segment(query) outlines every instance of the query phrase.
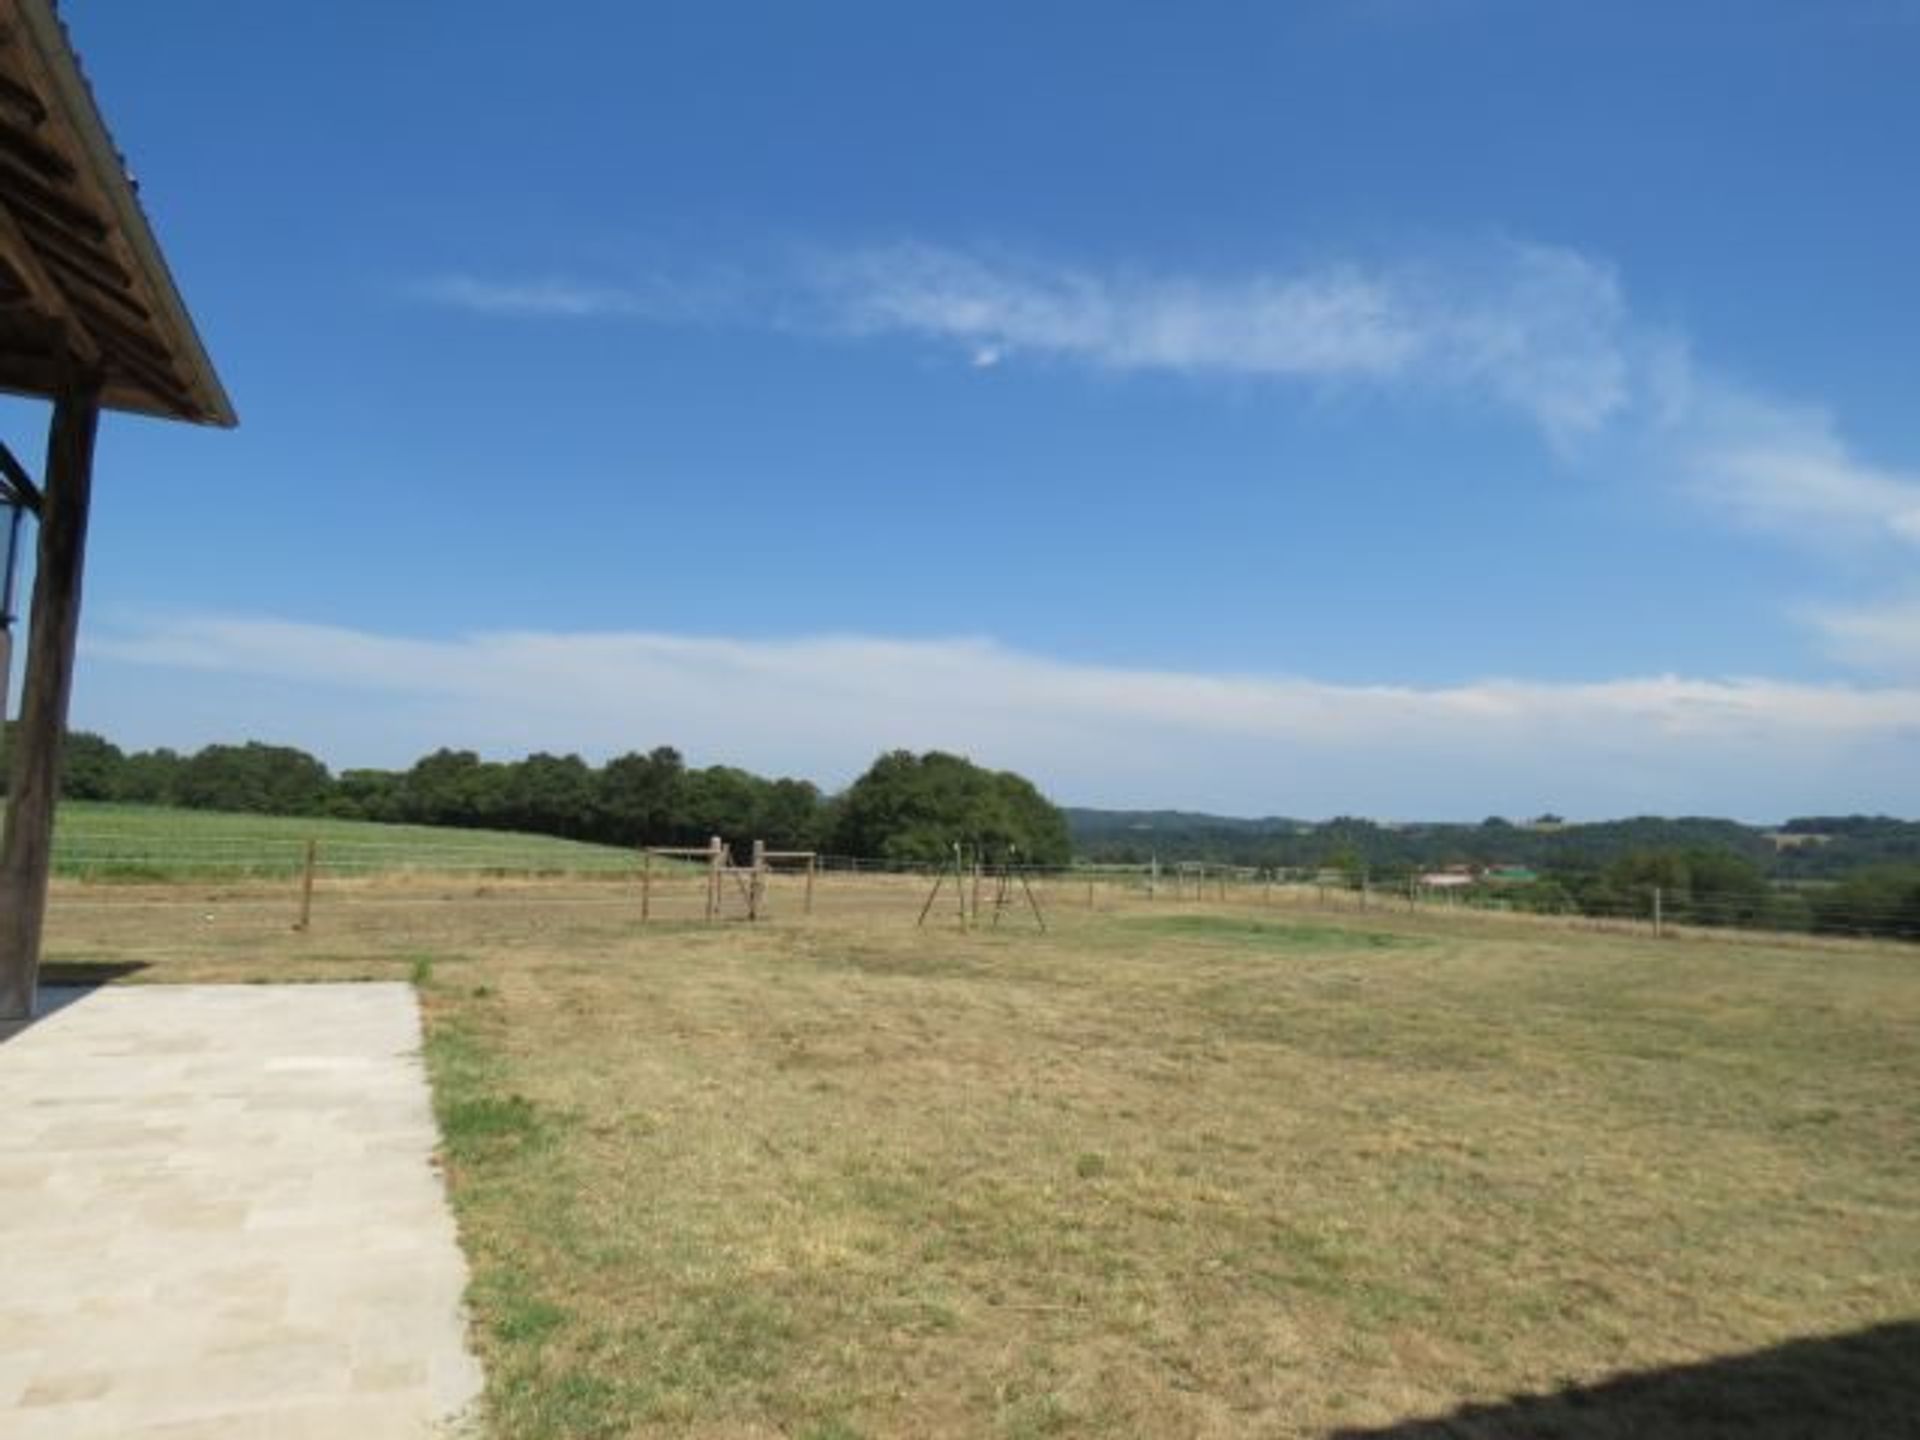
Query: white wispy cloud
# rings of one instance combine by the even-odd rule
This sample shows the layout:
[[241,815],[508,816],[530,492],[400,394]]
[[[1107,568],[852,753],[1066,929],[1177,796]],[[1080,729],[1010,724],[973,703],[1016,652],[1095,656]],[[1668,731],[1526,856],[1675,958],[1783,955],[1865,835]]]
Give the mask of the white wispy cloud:
[[1853,453],[1831,416],[1820,409],[1772,401],[1737,388],[1704,380],[1694,386],[1695,395],[1679,421],[1680,462],[1703,496],[1744,524],[1790,538],[1826,544],[1920,546],[1920,475],[1873,464]]
[[722,268],[708,267],[696,274],[654,274],[618,283],[589,283],[563,275],[510,279],[490,278],[464,272],[449,272],[425,278],[409,287],[407,292],[416,302],[484,317],[532,321],[622,321],[655,324],[693,324],[728,321],[753,312],[744,305],[753,287],[744,279]]
[[559,277],[524,281],[496,281],[463,274],[446,274],[422,282],[413,289],[420,299],[454,309],[494,316],[573,319],[607,317],[644,317],[651,313],[638,292],[614,287],[585,285]]
[[1370,266],[1350,263],[1212,279],[1076,269],[915,245],[866,250],[819,265],[812,280],[833,324],[854,335],[913,335],[999,363],[1026,356],[1070,361],[1113,371],[1159,371],[1455,394],[1501,407],[1531,423],[1562,451],[1605,438],[1609,455],[1627,455],[1636,469],[1689,491],[1739,523],[1800,541],[1920,545],[1920,475],[1873,464],[1854,454],[1825,410],[1779,399],[1700,363],[1685,337],[1633,315],[1614,267],[1596,257],[1563,247],[1500,241],[1421,260]]
[[1920,680],[1920,599],[1898,599],[1873,605],[1844,608],[1820,607],[1807,612],[1805,619],[1818,631],[1829,653],[1847,665],[1881,674]]
[[723,320],[842,338],[912,340],[953,350],[976,370],[1000,370],[1027,362],[1077,365],[1117,374],[1151,372],[1397,394],[1447,395],[1512,414],[1538,430],[1564,459],[1623,466],[1697,498],[1733,522],[1804,543],[1920,546],[1920,475],[1859,457],[1823,409],[1773,396],[1699,361],[1688,338],[1633,314],[1617,271],[1603,259],[1568,247],[1494,240],[1388,263],[1344,260],[1218,276],[1079,266],[918,243],[862,248],[786,266],[749,281],[730,274],[604,287],[555,278],[519,284],[448,274],[419,287],[421,298],[481,314],[554,320],[621,319],[657,323]]
[[[91,638],[80,721],[142,744],[172,741],[160,696],[179,693],[201,707],[222,704],[221,683],[247,687],[247,730],[309,744],[336,760],[394,764],[446,742],[498,753],[571,747],[596,756],[670,741],[701,757],[844,782],[883,748],[939,746],[1031,772],[1066,798],[1314,813],[1452,811],[1466,794],[1488,809],[1548,806],[1597,814],[1694,808],[1760,816],[1846,802],[1915,808],[1920,788],[1920,688],[1801,684],[1757,678],[1635,677],[1573,685],[1494,679],[1454,686],[1342,685],[1295,677],[1196,673],[1073,663],[974,639],[910,640],[830,635],[769,642],[650,633],[485,632],[428,640],[258,618],[190,617],[116,627]],[[193,672],[192,684],[153,685],[155,671]],[[204,708],[182,726],[205,738]]]
[[1601,425],[1627,402],[1630,372],[1619,283],[1609,267],[1566,249],[1501,242],[1465,263],[1371,266],[1343,263],[1222,278],[1090,270],[911,244],[869,249],[818,262],[809,275],[827,325],[860,335],[902,334],[955,345],[971,355],[1067,359],[1111,370],[1226,375],[1327,383],[1357,382],[1485,391],[1561,439]]

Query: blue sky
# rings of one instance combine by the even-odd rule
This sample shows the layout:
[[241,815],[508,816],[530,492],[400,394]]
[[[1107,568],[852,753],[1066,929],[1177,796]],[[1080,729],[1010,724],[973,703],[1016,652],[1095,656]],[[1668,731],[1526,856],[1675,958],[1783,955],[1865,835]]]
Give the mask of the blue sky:
[[[257,736],[305,745],[335,765],[404,763],[435,744],[604,755],[673,742],[692,758],[843,783],[882,747],[940,745],[1030,773],[1063,801],[1317,815],[1920,812],[1919,191],[1920,9],[1901,3],[1552,4],[1393,0],[1275,6],[513,5],[309,7],[71,0],[62,9],[243,422],[229,434],[111,416],[105,428],[75,723],[141,746]],[[15,448],[38,448],[36,411],[0,410]]]

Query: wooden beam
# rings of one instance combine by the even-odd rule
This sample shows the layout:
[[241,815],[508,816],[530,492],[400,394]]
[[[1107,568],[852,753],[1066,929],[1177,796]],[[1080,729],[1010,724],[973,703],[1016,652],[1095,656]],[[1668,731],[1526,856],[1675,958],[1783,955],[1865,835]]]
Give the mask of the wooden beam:
[[53,408],[44,476],[45,489],[20,718],[14,736],[4,836],[0,836],[0,1023],[30,1019],[34,1005],[51,859],[53,825],[77,638],[101,383],[98,374],[72,371]]
[[85,286],[86,293],[96,295],[126,314],[129,319],[143,325],[151,322],[151,312],[125,288],[100,271],[77,262],[67,252],[49,247],[38,250],[37,256],[51,274],[65,282],[73,282],[65,287],[71,295],[73,285]]
[[57,254],[72,266],[87,269],[98,281],[129,289],[134,283],[131,273],[102,246],[82,239],[35,212],[28,210],[19,213],[16,217],[42,253]]
[[65,323],[66,348],[73,357],[88,368],[97,367],[98,355],[94,339],[74,311],[65,289],[55,283],[40,263],[37,253],[16,222],[9,206],[0,203],[0,253],[4,253],[8,265],[26,286],[38,307],[51,319]]
[[77,173],[73,165],[63,156],[34,137],[31,131],[0,122],[0,151],[12,156],[46,180],[62,183],[73,181]]
[[47,111],[39,96],[30,88],[5,75],[0,73],[0,111],[13,116],[29,127],[37,128],[46,122]]
[[54,222],[71,228],[91,240],[104,243],[110,232],[110,226],[90,206],[41,179],[16,159],[0,150],[0,182],[7,189],[10,205],[31,210]]
[[64,290],[69,310],[103,347],[130,361],[171,374],[174,362],[164,348],[144,334],[130,328],[103,309],[87,291],[70,288]]

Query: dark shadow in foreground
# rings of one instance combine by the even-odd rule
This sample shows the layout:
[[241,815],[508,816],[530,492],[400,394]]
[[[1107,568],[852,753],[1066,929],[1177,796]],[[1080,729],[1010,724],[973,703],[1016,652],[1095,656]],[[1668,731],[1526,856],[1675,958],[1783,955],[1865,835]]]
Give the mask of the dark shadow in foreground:
[[147,968],[143,962],[71,961],[47,963],[41,970],[32,1016],[28,1019],[0,1021],[0,1043],[10,1039],[85,997],[99,987]]
[[1881,1437],[1920,1437],[1920,1322],[1898,1322],[1837,1336],[1792,1341],[1769,1349],[1681,1366],[1633,1373],[1549,1394],[1519,1396],[1503,1402],[1470,1405],[1444,1416],[1334,1432],[1331,1440],[1621,1440],[1625,1437],[1675,1440],[1877,1440]]
[[40,974],[40,982],[43,986],[86,987],[109,983],[137,973],[148,968],[147,962],[137,961],[73,960],[54,960],[43,963]]

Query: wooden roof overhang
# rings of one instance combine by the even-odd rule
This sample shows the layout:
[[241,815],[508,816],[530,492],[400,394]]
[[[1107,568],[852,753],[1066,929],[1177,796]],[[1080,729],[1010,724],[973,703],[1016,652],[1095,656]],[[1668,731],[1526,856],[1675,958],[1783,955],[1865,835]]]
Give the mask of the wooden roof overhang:
[[[0,0],[0,388],[53,402],[40,486],[0,443],[0,496],[12,539],[24,508],[38,515],[32,617],[0,839],[0,1037],[34,1015],[40,947],[48,896],[53,826],[76,647],[97,425],[102,407],[209,425],[232,426],[236,417],[176,288],[51,0]],[[0,623],[0,652],[10,651],[11,638]]]
[[115,148],[51,0],[0,0],[0,390],[56,399],[78,371],[99,384],[99,404],[108,408],[209,425],[233,426],[237,418],[176,288],[138,200],[136,185]]

